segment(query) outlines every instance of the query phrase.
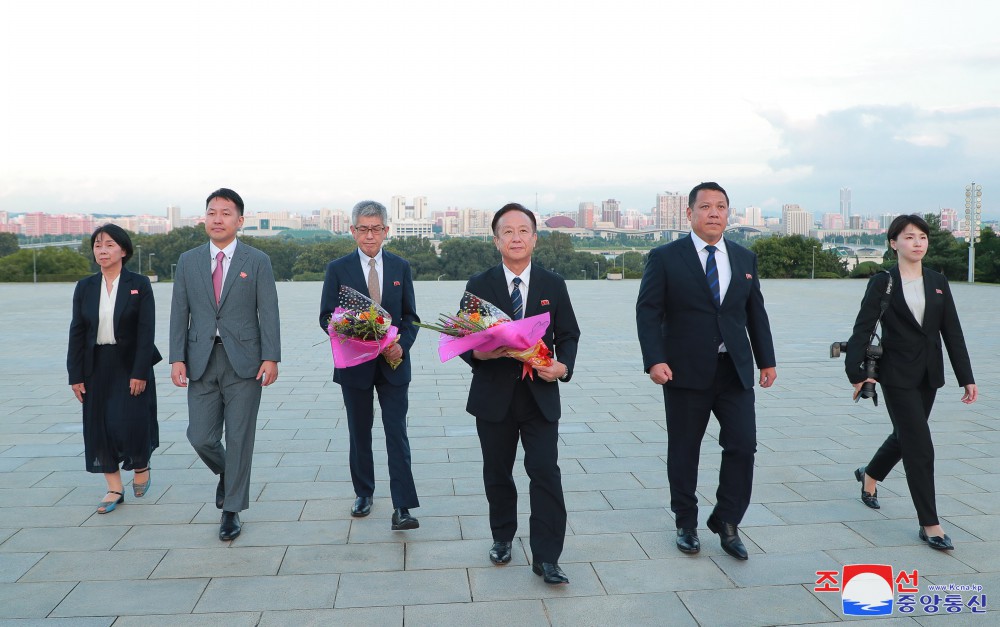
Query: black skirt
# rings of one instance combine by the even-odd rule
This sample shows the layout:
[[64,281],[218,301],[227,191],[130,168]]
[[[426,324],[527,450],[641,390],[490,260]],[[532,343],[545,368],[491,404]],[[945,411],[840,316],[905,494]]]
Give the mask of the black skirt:
[[94,363],[93,374],[85,380],[86,393],[83,404],[83,431],[87,471],[94,473],[112,473],[120,470],[134,470],[148,467],[151,454],[159,445],[154,374],[150,367],[144,392],[138,396],[132,396],[129,387],[130,371],[119,357],[117,345],[97,345],[94,350]]

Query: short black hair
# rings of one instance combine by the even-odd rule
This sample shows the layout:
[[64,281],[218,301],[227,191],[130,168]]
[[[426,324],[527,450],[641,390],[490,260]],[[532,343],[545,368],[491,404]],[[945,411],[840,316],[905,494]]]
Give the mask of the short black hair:
[[693,209],[695,204],[698,193],[703,190],[717,191],[722,193],[726,199],[727,207],[730,203],[728,195],[724,189],[718,184],[714,182],[703,182],[693,188],[689,194],[688,207]]
[[[890,224],[887,230],[887,243],[895,241],[907,226],[912,225],[929,237],[930,235],[930,226],[926,220],[920,216],[915,214],[897,216]],[[894,251],[890,245],[889,249]]]
[[131,240],[127,232],[121,227],[112,223],[108,223],[97,228],[92,235],[91,240],[91,250],[93,250],[96,240],[101,233],[106,233],[126,253],[123,259],[123,265],[127,263],[132,258],[134,250]]
[[532,224],[533,231],[537,233],[537,226],[536,219],[533,213],[522,205],[518,203],[508,203],[496,212],[492,220],[491,227],[492,232],[496,235],[498,222],[503,215],[512,211],[519,211],[528,216]]
[[241,197],[233,190],[226,188],[220,188],[210,194],[206,200],[206,210],[212,199],[219,198],[229,200],[235,204],[241,217],[244,213],[244,203]]

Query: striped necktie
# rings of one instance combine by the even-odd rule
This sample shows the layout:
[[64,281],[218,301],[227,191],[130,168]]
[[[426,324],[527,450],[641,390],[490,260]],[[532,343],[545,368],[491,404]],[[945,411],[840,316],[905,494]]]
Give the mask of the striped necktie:
[[513,285],[514,287],[511,294],[511,299],[514,313],[513,318],[514,320],[523,319],[523,301],[520,286],[522,282],[521,277],[515,277],[513,280]]
[[715,245],[706,245],[705,248],[708,252],[705,271],[708,284],[713,296],[714,302],[717,308],[721,307],[721,300],[719,274],[715,254],[718,249]]

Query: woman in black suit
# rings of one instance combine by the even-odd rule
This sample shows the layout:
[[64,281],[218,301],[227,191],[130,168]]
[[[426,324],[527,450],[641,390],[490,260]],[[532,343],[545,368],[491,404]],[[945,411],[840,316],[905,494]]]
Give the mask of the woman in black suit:
[[848,345],[846,364],[848,378],[854,386],[856,400],[864,383],[876,381],[865,377],[863,366],[867,345],[878,318],[891,274],[892,284],[888,306],[882,317],[881,345],[883,350],[878,366],[878,378],[893,430],[868,464],[855,470],[855,476],[862,484],[861,499],[868,507],[879,509],[875,484],[885,478],[898,461],[902,460],[908,485],[921,527],[917,536],[934,549],[950,550],[955,547],[942,528],[937,515],[934,484],[934,449],[928,422],[937,389],[944,386],[944,369],[941,345],[943,338],[958,384],[964,388],[962,403],[975,403],[978,394],[962,330],[947,279],[941,274],[922,267],[922,260],[928,249],[929,224],[917,215],[897,216],[887,231],[888,244],[896,253],[898,264],[887,273],[879,273],[870,280]]
[[150,487],[149,461],[152,451],[159,445],[153,365],[162,359],[154,344],[154,299],[149,279],[123,268],[134,252],[131,240],[122,228],[111,223],[97,228],[91,239],[95,259],[101,271],[78,282],[73,296],[73,313],[69,336],[67,363],[69,382],[76,397],[83,404],[83,429],[87,472],[104,474],[109,490],[96,509],[99,515],[113,511],[125,499],[120,469],[134,471],[133,492],[135,497],[142,497]]

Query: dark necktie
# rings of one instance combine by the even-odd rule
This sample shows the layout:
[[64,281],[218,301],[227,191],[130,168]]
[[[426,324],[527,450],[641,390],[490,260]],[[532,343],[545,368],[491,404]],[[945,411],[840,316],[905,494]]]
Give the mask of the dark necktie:
[[714,302],[717,308],[721,306],[721,299],[719,275],[715,254],[718,249],[713,245],[706,245],[705,248],[708,252],[705,271],[708,284],[713,296]]
[[515,277],[513,280],[514,287],[511,294],[511,299],[513,306],[513,313],[514,311],[513,320],[523,319],[523,301],[520,288],[522,281],[520,277]]

